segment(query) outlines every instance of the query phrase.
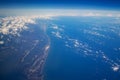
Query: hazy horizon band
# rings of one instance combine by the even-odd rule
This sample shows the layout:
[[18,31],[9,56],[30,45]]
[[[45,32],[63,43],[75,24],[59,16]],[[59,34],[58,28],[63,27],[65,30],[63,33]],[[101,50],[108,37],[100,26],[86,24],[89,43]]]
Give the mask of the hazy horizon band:
[[120,11],[110,10],[96,10],[92,9],[94,10],[88,9],[24,9],[26,8],[22,9],[11,9],[13,8],[9,9],[1,8],[0,11],[1,11],[0,14],[2,16],[37,16],[41,15],[46,16],[101,16],[116,17],[120,17]]

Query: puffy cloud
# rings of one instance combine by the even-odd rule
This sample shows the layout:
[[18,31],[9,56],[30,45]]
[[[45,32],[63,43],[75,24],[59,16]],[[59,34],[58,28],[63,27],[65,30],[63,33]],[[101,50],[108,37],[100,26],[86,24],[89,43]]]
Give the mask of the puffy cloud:
[[113,71],[118,71],[119,70],[119,66],[116,66],[112,67]]
[[20,32],[23,30],[29,29],[28,28],[26,24],[31,23],[32,24],[36,24],[35,20],[41,18],[39,19],[43,18],[41,19],[45,18],[43,19],[49,19],[49,17],[47,16],[15,16],[13,17],[12,15],[11,17],[7,17],[3,18],[0,19],[1,23],[0,24],[0,33],[4,34],[5,35],[10,34],[15,35],[19,35],[19,31]]

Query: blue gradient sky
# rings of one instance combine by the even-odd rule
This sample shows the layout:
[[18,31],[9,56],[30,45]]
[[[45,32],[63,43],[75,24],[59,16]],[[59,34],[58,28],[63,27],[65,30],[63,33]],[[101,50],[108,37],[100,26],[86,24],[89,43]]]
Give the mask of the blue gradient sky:
[[49,8],[83,8],[98,9],[115,9],[120,10],[120,0],[1,0],[0,3],[0,7],[14,7],[12,8],[17,7],[35,7],[39,8],[38,7],[42,8],[42,7],[46,8],[44,7]]

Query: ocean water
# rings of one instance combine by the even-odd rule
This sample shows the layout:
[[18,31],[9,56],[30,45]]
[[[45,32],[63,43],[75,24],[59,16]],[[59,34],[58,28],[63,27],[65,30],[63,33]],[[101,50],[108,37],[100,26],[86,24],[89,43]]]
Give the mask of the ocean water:
[[[48,39],[46,35],[39,25],[32,24],[28,24],[29,28],[28,30],[23,30],[20,34],[20,36],[6,35],[0,34],[4,36],[2,39],[4,42],[4,44],[0,45],[0,80],[35,80],[36,78],[40,80],[41,80],[42,72],[42,67],[44,66],[40,64],[43,62],[44,62],[44,58],[46,53],[46,47],[49,43]],[[29,70],[34,70],[33,72]]]
[[120,19],[119,19],[115,17],[71,17],[67,16],[69,17],[55,17],[52,21],[51,19],[51,24],[48,25],[47,33],[50,39],[51,43],[47,59],[45,64],[44,71],[44,79],[47,80],[120,80],[120,41]]

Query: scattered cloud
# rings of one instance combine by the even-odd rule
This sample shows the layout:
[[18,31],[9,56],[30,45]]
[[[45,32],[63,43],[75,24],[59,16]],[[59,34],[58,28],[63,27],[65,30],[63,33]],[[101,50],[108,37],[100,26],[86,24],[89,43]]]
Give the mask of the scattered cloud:
[[59,33],[61,32],[56,31],[58,32],[52,32],[52,34],[56,36],[58,38],[62,38],[61,34]]

